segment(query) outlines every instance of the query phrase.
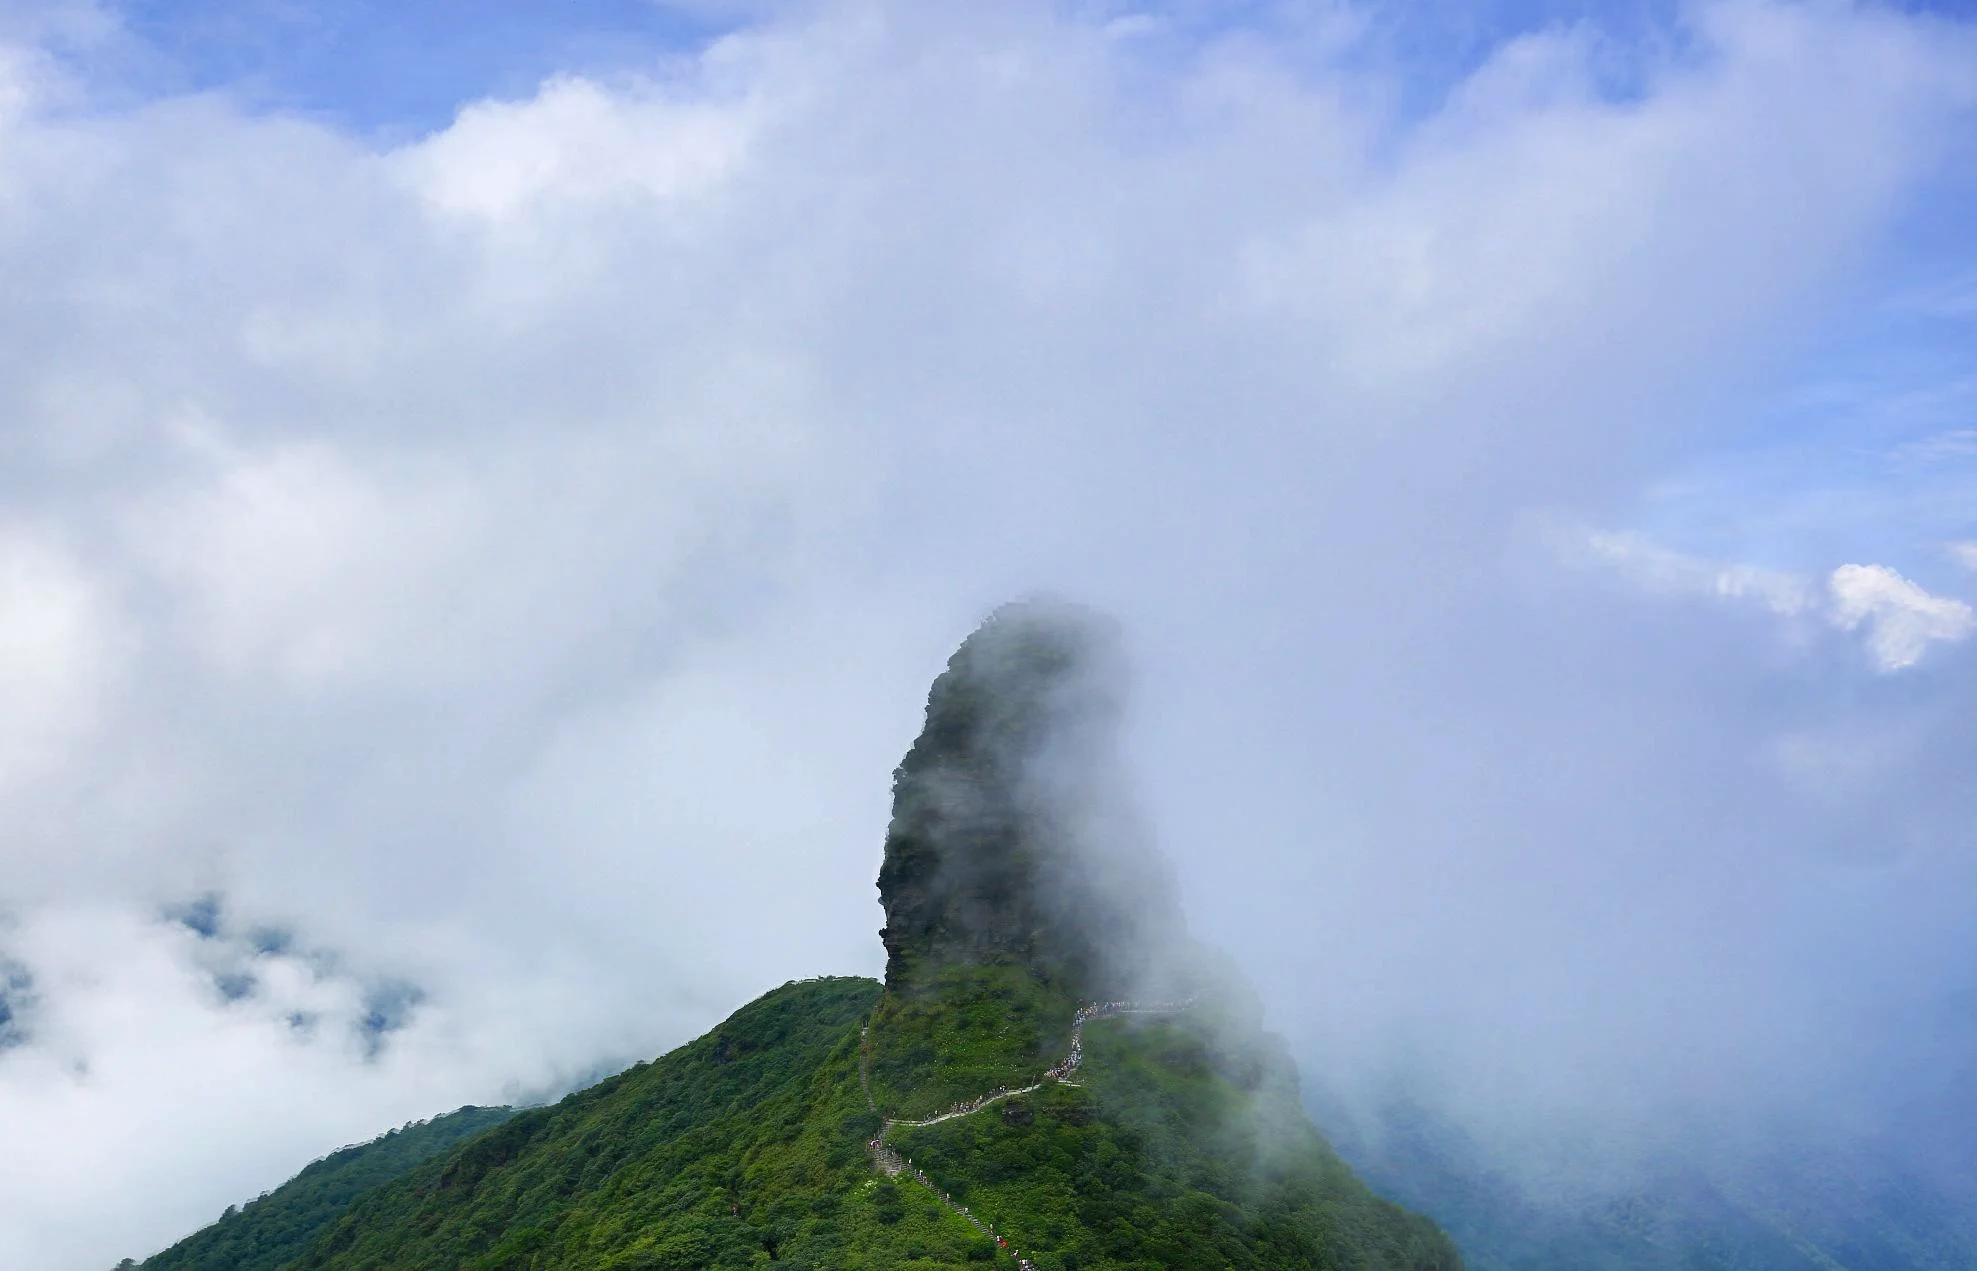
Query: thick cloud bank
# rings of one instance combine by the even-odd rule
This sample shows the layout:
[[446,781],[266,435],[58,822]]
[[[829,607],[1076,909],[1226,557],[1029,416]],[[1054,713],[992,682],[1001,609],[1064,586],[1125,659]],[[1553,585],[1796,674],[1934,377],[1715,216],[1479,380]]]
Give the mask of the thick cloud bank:
[[[210,96],[106,104],[30,33],[0,54],[0,1122],[0,1246],[23,1266],[96,1267],[161,1245],[335,1145],[455,1104],[527,1097],[684,1039],[760,988],[793,976],[881,968],[873,890],[892,770],[946,650],[996,601],[1043,588],[1116,614],[1139,668],[1132,746],[1145,801],[1198,931],[1240,955],[1311,1068],[1345,1084],[1405,1068],[1486,1123],[1830,1111],[1878,1124],[1947,1087],[1970,1048],[1946,1003],[1973,981],[1969,540],[1886,492],[1870,533],[1828,555],[1739,534],[1735,499],[1673,532],[1648,494],[1749,431],[1948,198],[1977,145],[1977,43],[1967,25],[1870,9],[1717,3],[1638,47],[1581,26],[1509,38],[1427,108],[1350,10],[1248,30],[1036,6],[842,5],[766,21],[628,80],[555,79],[394,149]],[[1970,449],[1945,430],[1931,496]]]

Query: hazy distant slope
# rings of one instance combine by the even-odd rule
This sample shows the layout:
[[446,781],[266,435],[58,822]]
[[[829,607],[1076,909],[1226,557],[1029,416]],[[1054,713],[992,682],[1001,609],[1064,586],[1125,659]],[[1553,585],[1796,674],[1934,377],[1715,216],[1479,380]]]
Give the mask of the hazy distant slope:
[[364,1193],[399,1176],[421,1162],[515,1115],[512,1108],[463,1107],[455,1112],[405,1126],[368,1143],[345,1148],[309,1165],[290,1181],[140,1264],[148,1271],[274,1271],[299,1255],[307,1242]]
[[1776,1145],[1764,1154],[1720,1150],[1640,1163],[1629,1185],[1533,1193],[1497,1167],[1453,1122],[1415,1104],[1397,1103],[1381,1111],[1374,1131],[1336,1107],[1328,1118],[1349,1132],[1340,1137],[1342,1149],[1387,1193],[1435,1214],[1460,1241],[1474,1271],[1919,1271],[1969,1271],[1977,1266],[1977,1206],[1860,1147],[1842,1151],[1829,1144]]

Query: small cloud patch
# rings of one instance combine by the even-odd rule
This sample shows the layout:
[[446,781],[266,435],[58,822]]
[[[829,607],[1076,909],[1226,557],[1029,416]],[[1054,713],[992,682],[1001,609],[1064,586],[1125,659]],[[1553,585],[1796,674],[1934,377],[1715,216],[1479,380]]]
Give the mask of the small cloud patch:
[[293,1038],[309,1045],[334,1039],[338,1045],[351,1045],[367,1061],[380,1057],[392,1035],[410,1026],[427,998],[426,990],[408,980],[350,966],[351,959],[338,950],[313,945],[286,923],[249,920],[234,910],[224,893],[215,891],[158,910],[161,921],[192,934],[183,951],[206,981],[218,1003],[279,1024]]
[[262,956],[280,956],[288,953],[294,948],[294,933],[280,927],[260,927],[249,933],[249,941],[255,953]]
[[1721,600],[1754,602],[1784,617],[1799,614],[1812,606],[1813,590],[1807,580],[1797,575],[1748,565],[1693,556],[1668,549],[1634,533],[1594,533],[1586,540],[1594,559],[1622,572],[1647,592],[1667,596],[1702,596]]
[[[1813,618],[1838,631],[1861,634],[1867,654],[1878,672],[1887,673],[1912,668],[1934,644],[1962,641],[1977,627],[1977,614],[1967,602],[1929,592],[1886,565],[1846,564],[1833,569],[1821,586],[1816,577],[1679,553],[1633,533],[1590,533],[1578,546],[1593,562],[1617,571],[1645,593],[1671,598],[1695,597],[1740,604],[1755,604],[1790,622]],[[1977,543],[1952,544],[1951,552],[1961,562],[1977,570]]]
[[1865,628],[1867,649],[1882,672],[1902,670],[1915,664],[1932,643],[1960,641],[1968,636],[1977,622],[1970,605],[1956,599],[1934,595],[1886,566],[1850,564],[1837,567],[1827,580],[1832,603],[1830,615],[1835,626],[1848,631]]
[[34,1003],[34,980],[26,967],[9,959],[0,958],[0,1052],[25,1044],[30,1038],[26,1017]]
[[426,996],[423,990],[410,982],[394,981],[374,986],[365,997],[363,1014],[356,1024],[367,1059],[376,1057],[382,1050],[387,1036],[407,1026]]
[[187,903],[166,908],[166,917],[189,930],[204,939],[216,939],[220,933],[223,913],[222,897],[216,893],[207,893]]

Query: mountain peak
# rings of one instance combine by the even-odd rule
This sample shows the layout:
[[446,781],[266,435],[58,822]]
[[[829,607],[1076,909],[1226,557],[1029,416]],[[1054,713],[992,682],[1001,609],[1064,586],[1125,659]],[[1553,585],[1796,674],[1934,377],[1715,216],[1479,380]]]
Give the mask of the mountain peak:
[[740,1271],[755,1267],[1058,1271],[1170,1268],[1460,1271],[1461,1257],[1434,1223],[1370,1195],[1303,1116],[1290,1054],[1231,1003],[1243,986],[1184,935],[1172,884],[1132,813],[1117,753],[1124,681],[1111,624],[1086,609],[1032,601],[999,609],[959,648],[930,693],[925,728],[899,767],[880,889],[887,911],[888,986],[836,977],[790,983],[745,1007],[707,1036],[547,1107],[524,1111],[358,1195],[324,1198],[297,1184],[163,1254],[151,1265],[235,1271],[238,1250],[273,1244],[289,1271],[473,1267],[493,1271]]
[[1054,601],[1022,601],[998,608],[962,643],[930,690],[924,728],[895,772],[892,814],[878,886],[886,917],[887,983],[897,988],[942,965],[1018,963],[1070,993],[1102,993],[1142,981],[1183,928],[1171,881],[1132,811],[1118,757],[1125,680],[1115,627],[1095,611]]

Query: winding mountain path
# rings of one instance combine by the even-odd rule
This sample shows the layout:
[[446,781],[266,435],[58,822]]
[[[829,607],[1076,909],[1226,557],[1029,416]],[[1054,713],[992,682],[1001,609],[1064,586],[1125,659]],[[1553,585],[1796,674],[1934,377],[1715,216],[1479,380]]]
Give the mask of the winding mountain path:
[[[1073,1018],[1070,1053],[1036,1082],[1022,1087],[1002,1087],[956,1105],[934,1117],[916,1120],[885,1117],[882,1113],[880,1134],[867,1144],[877,1169],[892,1178],[904,1173],[929,1190],[945,1207],[968,1222],[1014,1259],[1022,1271],[1036,1271],[1036,1267],[991,1226],[956,1201],[885,1141],[893,1129],[926,1127],[977,1113],[1006,1099],[1037,1091],[1050,1082],[1074,1086],[1081,1084],[1071,1079],[1083,1068],[1082,1029],[1089,1020],[1123,1015],[1175,1013],[1193,1008],[1196,999],[1167,1003],[1138,1003],[1123,1001],[1090,1004],[1079,1008]],[[859,1081],[869,1110],[879,1113],[869,1085],[869,1024],[861,1028]]]

